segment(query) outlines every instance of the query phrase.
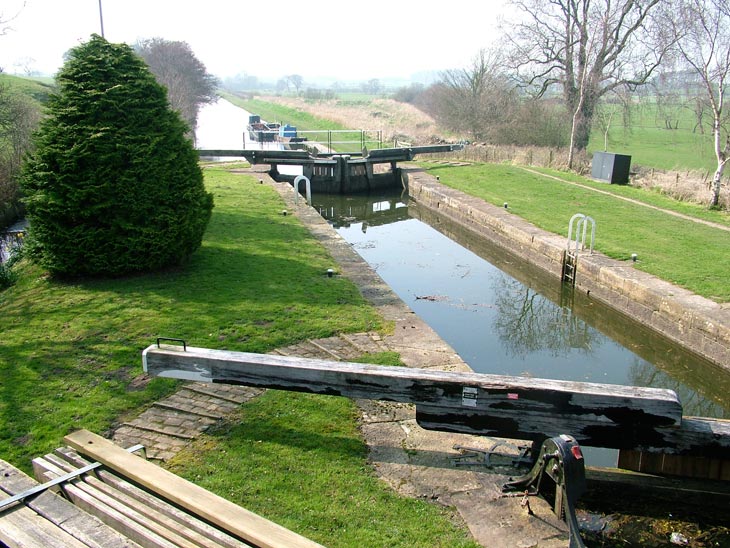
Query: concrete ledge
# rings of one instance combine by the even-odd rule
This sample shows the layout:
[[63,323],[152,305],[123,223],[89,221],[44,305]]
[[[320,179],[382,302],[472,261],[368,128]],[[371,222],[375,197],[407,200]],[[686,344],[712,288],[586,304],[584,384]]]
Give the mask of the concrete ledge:
[[[632,264],[611,259],[599,253],[579,253],[576,275],[576,290],[626,315],[686,349],[723,368],[730,371],[730,307],[724,306],[634,268]],[[408,171],[409,195],[420,205],[435,211],[496,244],[543,270],[551,276],[561,277],[567,239],[544,231],[505,210],[439,183],[431,176],[420,171]]]

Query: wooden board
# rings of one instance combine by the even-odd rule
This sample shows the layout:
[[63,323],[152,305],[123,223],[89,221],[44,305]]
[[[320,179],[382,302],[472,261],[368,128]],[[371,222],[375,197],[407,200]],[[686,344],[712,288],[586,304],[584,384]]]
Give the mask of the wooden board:
[[80,430],[65,437],[64,441],[79,452],[117,472],[134,482],[198,516],[261,548],[314,548],[320,545],[210,492],[148,461],[127,452],[110,441],[88,431]]
[[416,404],[418,421],[424,428],[512,438],[537,440],[569,433],[581,443],[601,447],[619,447],[636,444],[640,440],[662,440],[656,432],[658,428],[675,428],[681,424],[682,408],[675,393],[670,390],[554,380],[417,369],[194,348],[152,345],[143,352],[144,370],[151,375],[215,383],[223,383]]
[[[137,507],[130,507],[100,492],[84,480],[78,478],[62,485],[61,489],[71,502],[88,513],[97,517],[106,524],[132,540],[147,548],[200,548],[201,545],[189,541],[185,536],[177,532],[186,530],[183,526],[173,529],[166,528],[139,512]],[[33,460],[36,476],[42,473],[47,477],[51,478],[65,474],[63,470],[58,467],[50,460],[40,457]],[[212,548],[216,545],[211,543],[206,548]]]
[[[86,548],[91,547],[130,548],[138,545],[125,541],[110,529],[105,529],[103,525],[51,492],[43,492],[28,503],[36,508],[30,507],[21,501],[0,511],[0,543],[13,548]],[[0,460],[0,500],[34,487],[37,483],[9,463]]]
[[[105,469],[96,469],[93,474],[87,474],[70,484],[65,484],[63,489],[70,500],[103,521],[146,547],[207,548],[242,548],[252,546],[235,539],[160,499],[116,477]],[[76,469],[77,463],[83,460],[69,448],[61,448],[54,453],[34,459],[33,464],[36,475],[45,477],[61,475]]]

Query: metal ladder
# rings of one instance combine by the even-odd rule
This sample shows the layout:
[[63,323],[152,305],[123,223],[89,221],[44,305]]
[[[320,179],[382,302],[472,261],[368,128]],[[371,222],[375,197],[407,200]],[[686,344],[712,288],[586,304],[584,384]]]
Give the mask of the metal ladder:
[[[575,286],[578,253],[586,248],[586,240],[589,223],[591,228],[589,252],[592,253],[594,244],[596,227],[595,222],[592,218],[581,213],[577,213],[570,218],[567,245],[563,263],[562,276],[563,282]],[[573,238],[573,226],[577,219],[575,234]]]

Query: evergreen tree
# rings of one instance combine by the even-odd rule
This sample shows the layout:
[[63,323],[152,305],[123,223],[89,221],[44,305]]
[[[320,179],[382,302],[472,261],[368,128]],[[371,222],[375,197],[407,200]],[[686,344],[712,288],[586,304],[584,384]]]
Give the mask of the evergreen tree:
[[158,84],[143,61],[126,44],[112,44],[94,34],[89,41],[73,49],[57,77],[58,91],[49,101],[48,114],[36,135],[36,153],[25,165],[22,181],[30,224],[28,255],[54,274],[62,276],[118,275],[151,270],[181,263],[199,247],[213,207],[212,195],[205,191],[202,175],[192,143],[185,135],[189,128],[169,106],[164,88]]

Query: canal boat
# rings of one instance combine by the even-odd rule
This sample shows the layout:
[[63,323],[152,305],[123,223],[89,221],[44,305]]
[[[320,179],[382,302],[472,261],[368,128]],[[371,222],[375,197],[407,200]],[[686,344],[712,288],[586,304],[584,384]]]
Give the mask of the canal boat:
[[248,136],[251,141],[258,142],[274,142],[278,140],[280,125],[279,123],[275,123],[262,121],[259,115],[250,115],[247,127]]

